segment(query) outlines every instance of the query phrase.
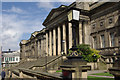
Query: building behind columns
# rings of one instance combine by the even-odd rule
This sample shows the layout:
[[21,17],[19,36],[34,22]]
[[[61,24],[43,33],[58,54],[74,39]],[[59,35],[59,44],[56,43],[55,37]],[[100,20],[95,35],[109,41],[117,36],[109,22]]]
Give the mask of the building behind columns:
[[[64,50],[65,54],[68,54],[68,49],[72,48],[72,33],[73,35],[72,30],[73,25],[68,21],[68,17],[67,17],[69,9],[74,8],[76,8],[80,10],[80,18],[78,23],[76,23],[76,43],[77,45],[82,44],[89,44],[91,48],[97,49],[101,51],[100,54],[107,57],[108,59],[108,61],[110,61],[114,60],[119,57],[119,53],[118,53],[120,46],[117,44],[120,44],[120,32],[119,34],[120,28],[120,2],[96,2],[92,3],[84,2],[74,2],[68,6],[62,5],[60,7],[52,9],[42,24],[46,27],[40,31],[35,31],[35,32],[31,34],[31,38],[27,40],[22,40],[20,43],[21,58],[24,59],[28,58],[32,58],[36,59],[40,57],[45,56],[45,53],[47,53],[47,56],[56,56],[61,55],[61,51]],[[64,44],[61,42],[65,41]]]

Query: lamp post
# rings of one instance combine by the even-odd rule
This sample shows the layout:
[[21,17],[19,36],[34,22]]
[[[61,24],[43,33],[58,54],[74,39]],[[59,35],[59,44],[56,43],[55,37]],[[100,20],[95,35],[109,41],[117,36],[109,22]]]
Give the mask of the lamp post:
[[94,54],[93,57],[94,61],[93,59],[94,65],[94,71],[95,69],[95,62],[96,54]]
[[70,9],[70,11],[68,13],[68,20],[71,24],[72,22],[72,34],[73,32],[72,37],[72,39],[73,43],[72,41],[73,46],[71,47],[76,47],[76,27],[78,27],[77,24],[79,21],[80,11],[78,9],[74,8]]
[[113,53],[114,57],[114,62],[116,59],[116,52]]
[[63,57],[62,56],[65,55],[64,48],[65,39],[64,41],[63,39],[62,43],[62,47],[61,56],[61,63],[62,65]]
[[74,51],[69,55],[71,56],[75,55],[73,54],[78,55],[76,52],[77,49],[76,44],[76,37],[77,33],[76,35],[76,29],[78,26],[80,13],[80,10],[75,8],[71,8],[68,13],[68,20],[71,24],[72,22],[72,48],[70,50]]
[[64,50],[65,46],[64,48],[65,40],[63,40],[62,43],[62,51],[61,55],[64,55],[65,53],[65,48]]

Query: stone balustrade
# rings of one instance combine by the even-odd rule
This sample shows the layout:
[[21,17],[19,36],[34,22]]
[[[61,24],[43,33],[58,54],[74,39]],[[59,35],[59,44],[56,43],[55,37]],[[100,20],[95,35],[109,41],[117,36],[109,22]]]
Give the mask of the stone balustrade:
[[[62,80],[62,78],[53,74],[48,73],[44,72],[41,72],[28,69],[23,68],[19,68],[19,73],[18,71],[11,70],[12,76],[12,78],[20,78],[24,80],[25,79],[30,79],[28,78],[32,79],[31,78],[34,80]],[[17,72],[17,75],[16,73]]]

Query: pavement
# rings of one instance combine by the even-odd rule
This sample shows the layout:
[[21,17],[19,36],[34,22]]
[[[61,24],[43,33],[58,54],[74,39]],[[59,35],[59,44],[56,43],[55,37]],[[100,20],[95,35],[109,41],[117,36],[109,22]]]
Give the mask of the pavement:
[[115,77],[109,76],[104,76],[92,75],[88,75],[90,76],[97,77],[108,78],[113,78]]
[[107,70],[96,70],[92,71],[88,71],[88,76],[98,77],[109,78],[115,78],[112,76],[103,76],[97,75],[93,75],[91,74],[102,73],[107,72]]
[[87,71],[89,76],[91,74],[102,73],[107,72],[107,70],[90,70],[92,71]]
[[[97,75],[93,75],[91,74],[102,73],[107,72],[107,70],[93,70],[91,71],[86,71],[88,72],[88,76],[98,77],[109,78],[115,78],[112,76],[103,76]],[[58,76],[62,75],[62,72],[57,72],[59,73],[54,73],[54,75]]]

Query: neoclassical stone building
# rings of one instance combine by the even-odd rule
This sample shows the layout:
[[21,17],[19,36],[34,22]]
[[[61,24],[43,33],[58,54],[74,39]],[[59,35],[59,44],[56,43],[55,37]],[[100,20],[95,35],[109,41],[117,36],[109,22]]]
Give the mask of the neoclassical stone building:
[[[96,2],[92,3],[84,2],[74,2],[68,6],[62,5],[59,7],[51,10],[51,11],[44,21],[43,24],[46,28],[42,29],[41,31],[37,31],[31,34],[31,38],[28,40],[22,40],[20,43],[21,58],[23,59],[30,58],[37,58],[41,56],[43,56],[47,54],[49,56],[56,56],[61,55],[61,52],[64,51],[66,55],[67,53],[68,55],[68,49],[72,48],[73,44],[73,27],[75,27],[76,40],[76,45],[80,44],[85,43],[83,44],[88,44],[93,48],[100,50],[102,55],[111,58],[116,56],[119,57],[119,53],[118,53],[120,46],[119,47],[120,41],[120,2]],[[79,21],[75,23],[75,26],[70,22],[68,20],[68,12],[72,9],[76,9],[80,11],[80,15]]]
[[33,33],[31,35],[30,39],[26,40],[22,40],[20,43],[20,50],[21,54],[19,55],[21,55],[21,59],[25,59],[29,58],[32,59],[36,59],[44,55],[46,48],[46,39],[45,34],[46,36],[45,32],[45,28],[40,31],[36,31]]

